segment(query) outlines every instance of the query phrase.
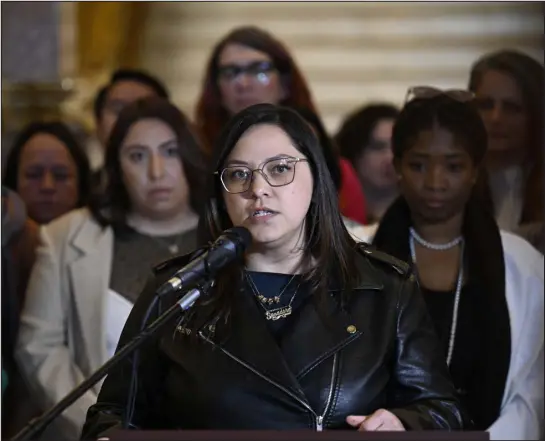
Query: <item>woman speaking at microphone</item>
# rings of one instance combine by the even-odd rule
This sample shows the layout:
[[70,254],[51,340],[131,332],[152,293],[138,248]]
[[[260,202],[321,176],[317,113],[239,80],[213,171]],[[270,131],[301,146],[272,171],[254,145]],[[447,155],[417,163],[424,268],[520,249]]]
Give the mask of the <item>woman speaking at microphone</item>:
[[[253,241],[241,260],[221,270],[209,295],[201,297],[187,314],[165,328],[140,352],[134,367],[129,359],[106,378],[96,404],[90,408],[83,431],[84,439],[95,438],[122,427],[145,429],[348,429],[390,431],[435,429],[462,430],[465,421],[420,292],[405,263],[356,243],[345,229],[338,209],[335,189],[317,140],[308,124],[294,111],[269,104],[257,104],[242,111],[232,119],[223,132],[214,155],[202,221],[201,241],[212,241],[231,226],[244,226],[250,231]],[[120,338],[120,348],[138,333],[158,289],[191,258],[180,256],[156,268],[155,275],[134,306]],[[180,295],[160,297],[149,316],[149,322],[175,302]]]

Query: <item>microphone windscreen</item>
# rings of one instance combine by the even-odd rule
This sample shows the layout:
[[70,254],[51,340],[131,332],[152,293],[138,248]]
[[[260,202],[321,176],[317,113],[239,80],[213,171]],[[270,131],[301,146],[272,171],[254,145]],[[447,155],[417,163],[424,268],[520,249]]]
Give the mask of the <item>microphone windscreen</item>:
[[229,229],[223,233],[232,240],[237,243],[237,248],[239,248],[239,251],[242,251],[252,244],[252,237],[250,231],[246,228],[241,226],[237,226]]

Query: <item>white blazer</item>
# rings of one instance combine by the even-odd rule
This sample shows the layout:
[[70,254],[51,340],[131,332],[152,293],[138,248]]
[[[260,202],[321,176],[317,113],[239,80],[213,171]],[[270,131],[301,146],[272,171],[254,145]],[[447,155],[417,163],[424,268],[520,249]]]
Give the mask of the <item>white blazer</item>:
[[[104,229],[93,220],[88,209],[77,209],[40,228],[40,244],[37,250],[36,262],[30,277],[19,332],[16,356],[22,372],[43,409],[49,409],[87,378],[107,360],[105,321],[105,303],[107,298],[112,264],[113,244],[113,233],[111,228]],[[71,406],[55,421],[46,433],[48,439],[79,439],[88,408],[95,403],[100,387],[99,383]]]
[[507,302],[510,319],[512,352],[500,416],[488,430],[491,440],[539,440],[543,435],[545,413],[544,406],[544,256],[525,240],[511,233],[501,231],[501,236],[504,252]]

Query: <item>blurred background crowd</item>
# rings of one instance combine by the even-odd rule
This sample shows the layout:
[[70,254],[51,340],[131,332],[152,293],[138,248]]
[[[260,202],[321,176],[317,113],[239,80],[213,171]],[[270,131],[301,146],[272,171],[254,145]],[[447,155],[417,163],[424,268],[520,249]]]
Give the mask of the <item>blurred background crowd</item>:
[[[506,2],[467,3],[289,2],[128,2],[2,2],[2,366],[9,379],[3,382],[2,433],[7,437],[35,415],[60,399],[113,353],[119,333],[150,268],[159,261],[196,248],[202,174],[223,126],[233,114],[259,101],[282,104],[298,111],[316,131],[339,196],[339,208],[352,235],[369,242],[384,214],[398,196],[398,177],[394,168],[391,144],[392,128],[412,86],[429,86],[443,90],[464,89],[471,91],[487,132],[486,185],[498,227],[524,237],[543,253],[543,4]],[[106,347],[98,343],[96,322],[80,316],[101,317],[96,300],[108,289],[115,293],[117,327],[106,336]],[[76,299],[76,311],[65,311],[47,296],[48,289]],[[20,314],[40,322],[41,335],[20,332]],[[48,242],[28,284],[39,240]],[[17,364],[22,361],[38,386],[29,387]],[[39,236],[39,227],[57,220],[48,233]],[[14,356],[18,340],[25,349],[16,363]],[[83,398],[91,405],[96,399],[96,390]],[[42,298],[24,306],[27,296]],[[63,341],[52,351],[50,341]],[[67,347],[85,347],[79,354]]]

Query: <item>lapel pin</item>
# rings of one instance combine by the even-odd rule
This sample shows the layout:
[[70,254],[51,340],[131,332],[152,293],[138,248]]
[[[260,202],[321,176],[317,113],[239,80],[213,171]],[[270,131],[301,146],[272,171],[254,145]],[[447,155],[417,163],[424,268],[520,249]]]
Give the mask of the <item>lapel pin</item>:
[[191,333],[191,329],[181,326],[177,326],[176,330],[183,335],[190,335]]

